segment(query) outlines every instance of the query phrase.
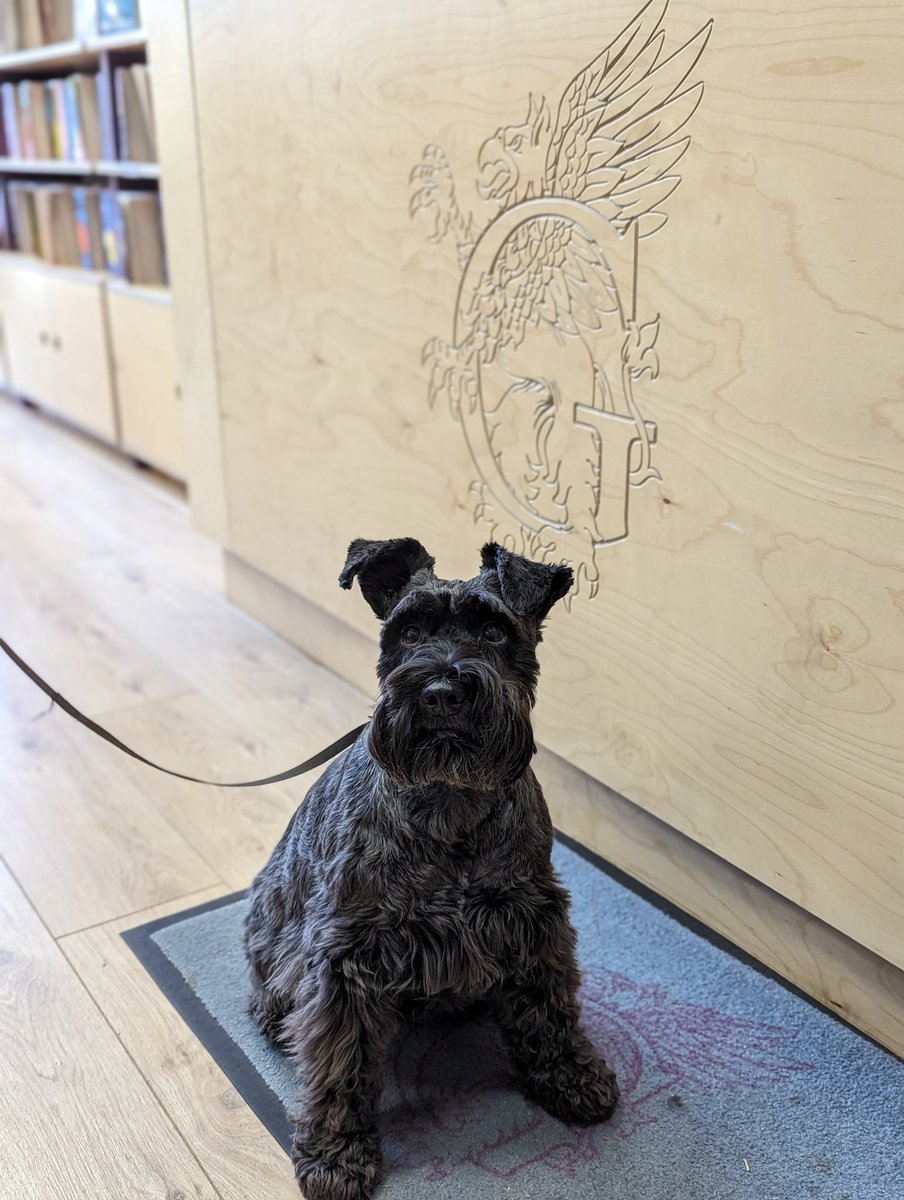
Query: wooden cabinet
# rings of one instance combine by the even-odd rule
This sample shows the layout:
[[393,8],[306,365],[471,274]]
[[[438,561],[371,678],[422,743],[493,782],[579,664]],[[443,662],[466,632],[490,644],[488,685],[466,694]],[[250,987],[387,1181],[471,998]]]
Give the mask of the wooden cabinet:
[[2,308],[4,343],[8,374],[7,384],[29,398],[50,397],[52,390],[52,360],[47,322],[48,289],[46,272],[38,270],[27,270],[6,261],[0,267],[0,304]]
[[51,267],[15,254],[0,255],[0,320],[2,327],[0,382],[5,387],[62,416],[176,478],[187,477],[183,409],[176,359],[173,313],[168,291],[140,289],[90,273]]
[[46,315],[51,356],[51,399],[46,402],[61,414],[108,440],[116,441],[117,425],[106,324],[104,285],[100,279],[71,279],[55,275],[48,277],[48,304]]
[[120,420],[121,447],[138,458],[180,479],[186,476],[184,417],[176,360],[172,306],[168,295],[111,285],[107,288],[111,342]]
[[2,264],[0,290],[10,387],[82,427],[110,441],[117,441],[117,422],[110,368],[103,280],[99,276],[81,272],[64,272],[25,260],[21,262],[9,259]]

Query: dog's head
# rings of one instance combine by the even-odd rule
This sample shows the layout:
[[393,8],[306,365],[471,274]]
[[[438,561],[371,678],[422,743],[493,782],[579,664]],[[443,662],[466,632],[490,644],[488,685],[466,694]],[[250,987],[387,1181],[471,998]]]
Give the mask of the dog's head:
[[418,541],[410,538],[385,541],[353,541],[339,583],[349,589],[357,576],[364,597],[383,622],[378,674],[382,691],[371,722],[369,738],[370,753],[398,785],[421,786],[436,782],[488,792],[512,783],[524,772],[535,749],[530,720],[539,672],[535,651],[548,610],[572,587],[573,575],[569,567],[532,562],[491,542],[482,549],[480,572],[470,580],[442,580],[433,573],[434,560]]

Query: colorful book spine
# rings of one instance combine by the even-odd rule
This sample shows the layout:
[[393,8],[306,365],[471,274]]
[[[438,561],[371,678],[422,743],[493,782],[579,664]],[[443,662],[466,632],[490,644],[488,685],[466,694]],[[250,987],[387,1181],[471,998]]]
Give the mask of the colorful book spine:
[[56,119],[56,104],[52,85],[49,81],[45,86],[44,91],[46,122],[50,141],[51,157],[57,159],[62,158],[60,132]]
[[67,160],[73,158],[68,136],[64,80],[55,79],[49,82],[49,88],[53,98],[53,124],[57,131],[56,143],[59,149],[56,157]]
[[139,14],[137,0],[101,0],[98,10],[98,31],[103,35],[139,28]]
[[79,117],[78,104],[74,76],[62,81],[62,86],[68,152],[68,157],[76,161],[84,161],[86,157],[84,140]]
[[18,126],[17,97],[15,85],[9,81],[0,86],[0,101],[2,101],[2,110],[3,124],[7,155],[12,158],[22,158]]
[[115,125],[114,121],[111,91],[106,73],[99,72],[96,78],[96,84],[99,120],[102,149],[102,159],[114,161],[117,157],[115,141]]
[[85,270],[93,270],[93,262],[87,201],[87,193],[85,187],[76,187],[72,189],[72,194],[76,220],[78,246],[81,265]]
[[122,214],[116,193],[104,190],[100,196],[100,200],[102,235],[106,265],[109,272],[115,276],[125,279],[126,269],[124,230]]
[[128,68],[117,68],[114,73],[114,82],[116,121],[116,138],[119,160],[126,161],[131,159],[128,131],[128,116],[125,75]]
[[31,108],[31,99],[28,81],[21,81],[17,86],[17,96],[21,155],[25,158],[32,159],[36,158],[33,119]]

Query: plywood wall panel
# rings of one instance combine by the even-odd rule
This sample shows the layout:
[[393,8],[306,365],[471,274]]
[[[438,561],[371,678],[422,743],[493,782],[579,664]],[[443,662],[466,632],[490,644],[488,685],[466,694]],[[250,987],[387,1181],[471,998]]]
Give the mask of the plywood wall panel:
[[[466,400],[456,421],[448,387],[428,403],[431,366],[445,362],[435,339],[462,344],[455,303],[473,282],[451,236],[431,243],[433,208],[410,214],[411,174],[430,144],[443,148],[449,175],[433,151],[423,174],[463,242],[469,212],[478,234],[499,211],[478,194],[479,162],[498,194],[492,131],[526,122],[538,145],[552,137],[564,89],[637,13],[637,6],[554,3],[288,6],[190,2],[219,374],[230,552],[369,632],[367,607],[334,591],[345,544],[354,536],[418,535],[449,575],[470,574],[494,516],[496,536],[575,563],[582,587],[569,612],[556,613],[544,645],[540,735],[557,753],[876,952],[903,966],[904,854],[904,415],[898,215],[904,202],[904,83],[898,69],[904,21],[895,5],[691,5],[675,0],[662,17],[667,57],[714,19],[709,44],[662,104],[699,80],[706,85],[700,106],[663,146],[691,139],[671,170],[681,183],[657,202],[669,222],[639,239],[636,254],[620,208],[584,222],[580,257],[604,251],[624,312],[592,334],[568,323],[583,301],[567,288],[552,325],[531,317],[522,340],[507,349],[508,378],[492,363],[478,373],[478,409],[499,406],[492,444],[510,491],[494,479],[486,445],[473,460],[463,433],[475,434],[461,356],[450,356]],[[625,514],[605,467],[595,512],[592,435],[573,423],[578,403],[612,462],[628,420],[621,365],[630,342],[634,405],[651,444],[647,473],[635,438]],[[557,462],[570,489],[560,528],[523,518],[540,404],[551,419],[545,466]],[[558,499],[542,478],[536,507],[548,518]],[[513,318],[497,287],[486,299],[503,324]],[[531,137],[507,159],[530,173]],[[447,207],[450,178],[462,218]],[[592,302],[605,307],[599,270]],[[506,393],[517,375],[533,386]]]

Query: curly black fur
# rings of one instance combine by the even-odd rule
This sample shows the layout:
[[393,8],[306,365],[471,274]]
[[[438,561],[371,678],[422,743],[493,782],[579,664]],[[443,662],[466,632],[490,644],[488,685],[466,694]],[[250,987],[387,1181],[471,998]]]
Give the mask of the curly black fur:
[[535,649],[547,611],[572,585],[569,569],[530,562],[491,543],[483,549],[481,572],[470,581],[442,581],[433,575],[433,560],[413,538],[354,543],[340,581],[347,588],[356,575],[371,606],[384,621],[378,672],[382,691],[370,726],[313,786],[252,888],[245,935],[253,987],[251,1010],[265,1035],[297,1058],[302,1091],[294,1121],[294,1172],[308,1200],[367,1200],[381,1178],[377,1119],[383,1059],[398,1024],[426,1001],[464,1007],[479,1001],[491,1006],[526,1092],[563,1121],[593,1123],[610,1117],[619,1095],[614,1075],[599,1057],[579,1025],[575,939],[568,917],[568,897],[551,868],[552,827],[543,795],[529,765],[534,746],[530,720],[538,674]]

